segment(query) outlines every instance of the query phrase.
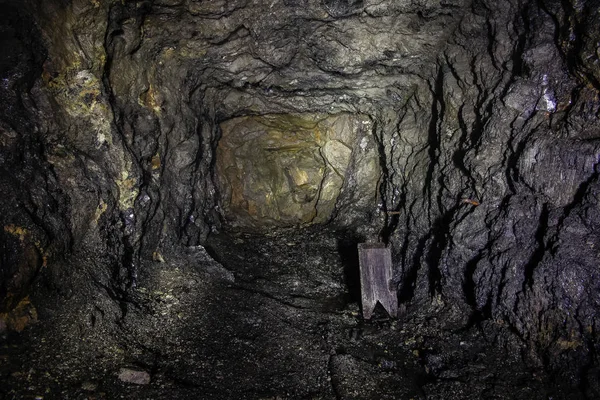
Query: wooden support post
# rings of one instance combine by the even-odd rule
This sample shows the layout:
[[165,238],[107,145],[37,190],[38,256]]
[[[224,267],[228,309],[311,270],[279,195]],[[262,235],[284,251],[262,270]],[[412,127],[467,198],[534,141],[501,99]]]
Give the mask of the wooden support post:
[[398,310],[397,295],[396,291],[392,286],[392,269],[391,252],[389,247],[382,243],[362,243],[358,245],[361,285],[361,294],[363,313],[364,319],[370,319],[378,301],[381,304],[391,317],[396,317]]

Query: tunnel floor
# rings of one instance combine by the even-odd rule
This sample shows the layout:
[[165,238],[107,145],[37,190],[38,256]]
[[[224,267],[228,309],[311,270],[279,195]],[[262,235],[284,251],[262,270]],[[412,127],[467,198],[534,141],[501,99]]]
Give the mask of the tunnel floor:
[[[391,320],[379,309],[371,321],[362,320],[357,295],[357,262],[355,245],[358,239],[347,233],[319,227],[264,235],[223,233],[212,235],[206,247],[194,247],[172,255],[163,255],[164,262],[150,262],[141,269],[137,287],[127,299],[116,304],[108,291],[92,284],[86,295],[47,305],[48,311],[22,333],[2,337],[0,344],[0,397],[10,399],[34,398],[89,399],[420,399],[525,399],[580,398],[579,393],[563,391],[540,369],[525,365],[523,351],[516,351],[494,330],[481,325],[465,329],[455,324],[455,316],[448,306],[431,307],[427,312],[404,307],[398,320]],[[137,384],[121,377],[124,368],[150,377],[150,383]]]

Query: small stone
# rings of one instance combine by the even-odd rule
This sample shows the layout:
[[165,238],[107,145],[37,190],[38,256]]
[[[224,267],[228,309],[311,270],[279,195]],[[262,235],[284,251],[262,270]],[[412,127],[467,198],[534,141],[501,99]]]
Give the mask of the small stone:
[[138,384],[142,385],[150,383],[150,376],[148,372],[143,371],[139,371],[126,368],[122,368],[118,375],[119,380],[124,382]]
[[91,381],[86,381],[82,383],[81,387],[83,390],[92,392],[96,390],[98,386],[99,385],[95,382]]
[[157,251],[154,251],[152,255],[153,261],[156,261],[161,263],[165,263],[165,261],[162,255]]

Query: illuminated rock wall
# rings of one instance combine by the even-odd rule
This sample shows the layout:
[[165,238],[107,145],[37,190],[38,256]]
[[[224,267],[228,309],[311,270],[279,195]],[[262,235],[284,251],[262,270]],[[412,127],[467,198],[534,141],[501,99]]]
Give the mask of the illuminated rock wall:
[[[368,117],[345,114],[331,116],[314,114],[300,115],[274,114],[255,117],[242,117],[229,120],[221,124],[222,136],[217,149],[216,163],[224,218],[231,226],[264,229],[274,226],[285,227],[327,222],[334,217],[334,212],[356,213],[377,209],[377,185],[380,178],[379,161],[372,132],[372,123]],[[346,209],[350,201],[354,204],[351,210]]]

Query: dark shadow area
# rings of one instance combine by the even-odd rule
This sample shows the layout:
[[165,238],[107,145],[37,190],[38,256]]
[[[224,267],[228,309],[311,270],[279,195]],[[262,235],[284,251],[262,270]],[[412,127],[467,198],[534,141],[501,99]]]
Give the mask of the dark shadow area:
[[367,320],[368,322],[378,324],[383,324],[381,323],[388,324],[393,319],[385,309],[383,305],[379,302],[378,301],[373,312],[371,319]]
[[204,247],[209,256],[217,262],[225,267],[226,267],[226,265],[223,261],[221,257],[212,245],[206,245]]
[[403,277],[398,296],[399,304],[408,302],[412,300],[415,294],[416,283],[420,266],[421,266],[421,259],[425,251],[427,244],[430,239],[430,233],[427,234],[419,239],[409,267]]
[[357,302],[360,304],[361,299],[360,280],[360,272],[358,252],[358,244],[364,242],[365,238],[353,232],[343,231],[337,240],[337,248],[344,270],[344,276],[346,285],[348,289],[349,298],[350,302]]

